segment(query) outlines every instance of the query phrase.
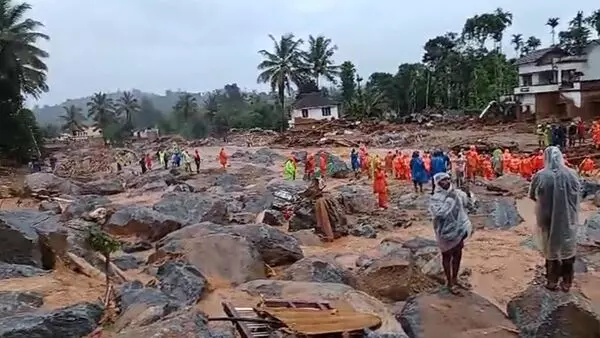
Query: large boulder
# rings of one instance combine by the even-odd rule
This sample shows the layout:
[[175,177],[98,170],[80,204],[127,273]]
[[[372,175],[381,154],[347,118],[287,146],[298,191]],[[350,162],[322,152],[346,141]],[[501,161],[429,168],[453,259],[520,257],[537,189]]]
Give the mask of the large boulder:
[[111,202],[107,197],[96,195],[82,195],[74,198],[73,202],[68,204],[65,209],[63,213],[62,219],[69,219],[76,218],[80,217],[97,209],[97,208],[104,207],[108,206]]
[[161,291],[185,305],[193,305],[201,298],[207,287],[207,280],[198,269],[189,263],[168,261],[158,268],[157,277],[159,281],[159,287]]
[[[516,206],[516,201],[512,198],[497,198],[489,201],[481,201],[477,211],[477,215],[484,215],[483,227],[490,229],[496,229],[507,230],[520,224],[523,220]],[[476,227],[479,224],[475,224]]]
[[32,266],[28,265],[16,264],[12,264],[0,262],[0,280],[5,279],[16,278],[31,277],[43,275],[47,273],[48,271]]
[[150,287],[144,287],[142,283],[138,281],[133,281],[120,286],[116,293],[117,297],[117,303],[120,309],[120,316],[115,324],[117,329],[135,325],[145,325],[150,324],[162,318],[175,311],[179,310],[182,306],[177,300],[167,295],[158,289]]
[[327,257],[306,257],[296,262],[284,270],[279,279],[307,282],[328,283],[333,283],[346,284],[351,286],[355,286],[355,280],[351,273],[335,262],[335,260]]
[[124,254],[118,256],[112,257],[112,261],[116,266],[122,270],[126,271],[127,270],[136,269],[145,262],[141,259],[133,255]]
[[123,236],[134,236],[152,241],[155,241],[174,231],[182,227],[182,221],[172,216],[166,215],[147,207],[137,206],[128,206],[118,210],[110,217],[105,225],[105,229],[111,234]]
[[49,200],[46,200],[41,202],[38,208],[38,210],[43,212],[47,211],[51,212],[55,214],[59,214],[62,212],[62,208],[58,202]]
[[283,299],[300,299],[321,300],[331,302],[332,306],[341,310],[351,310],[376,315],[382,320],[382,324],[376,332],[404,334],[403,330],[387,306],[379,300],[344,284],[285,281],[275,280],[255,280],[240,285],[237,289],[256,297]]
[[582,199],[584,199],[589,196],[595,196],[600,189],[600,183],[594,180],[586,178],[582,178],[581,181],[581,195]]
[[338,156],[324,151],[320,151],[314,156],[318,159],[322,152],[327,154],[328,163],[327,170],[327,176],[335,178],[345,178],[349,176],[352,171],[346,162]]
[[159,243],[156,253],[150,257],[150,262],[169,256],[180,256],[199,270],[205,276],[211,280],[226,281],[234,285],[240,284],[250,280],[265,278],[265,268],[263,259],[252,242],[241,236],[229,233],[220,233],[205,228],[201,225],[194,225],[175,232],[168,236]]
[[27,292],[0,291],[0,318],[2,318],[20,313],[31,312],[36,310],[43,305],[43,297],[39,294]]
[[600,317],[589,300],[578,292],[574,291],[567,293],[551,291],[542,286],[533,285],[509,301],[507,308],[507,312],[510,318],[521,331],[521,337],[529,338],[540,337],[575,338],[600,337]]
[[438,283],[423,274],[417,266],[411,262],[409,258],[397,255],[396,251],[374,260],[370,265],[358,272],[358,289],[381,299],[386,299],[392,301],[404,301],[410,296],[439,287]]
[[174,337],[181,338],[191,338],[204,337],[209,338],[213,337],[215,338],[220,336],[212,334],[208,328],[206,318],[199,311],[189,309],[182,312],[173,313],[159,321],[145,325],[138,325],[140,324],[131,325],[119,331],[113,338],[170,338]]
[[68,179],[62,178],[50,173],[45,173],[39,172],[37,173],[33,173],[26,176],[24,182],[24,187],[27,192],[31,193],[35,193],[43,195],[77,195],[81,193],[81,187],[77,184]]
[[509,195],[513,196],[515,198],[521,198],[527,195],[529,186],[529,182],[519,175],[513,174],[505,174],[486,183],[486,189],[490,191],[498,192]]
[[175,245],[180,241],[185,239],[196,238],[213,234],[226,234],[244,237],[257,251],[264,262],[271,266],[276,266],[290,264],[304,257],[298,241],[293,237],[277,229],[264,224],[255,224],[224,226],[208,222],[204,222],[183,228],[170,234],[158,243],[159,248],[168,244]]
[[82,186],[81,194],[104,195],[112,195],[121,193],[125,191],[124,185],[118,180],[114,179],[105,179],[84,183]]
[[134,176],[126,182],[126,188],[134,189],[141,188],[148,184],[152,182],[163,182],[168,185],[175,184],[179,181],[171,174],[167,171],[159,170],[152,170],[142,175]]
[[154,204],[153,209],[164,215],[173,217],[182,220],[187,224],[192,224],[206,220],[205,217],[213,218],[215,214],[220,214],[227,213],[226,205],[223,205],[223,198],[203,193],[172,192],[164,194],[162,198],[158,203]]
[[371,190],[367,187],[352,185],[343,185],[335,190],[339,192],[338,199],[340,203],[345,209],[346,212],[351,213],[367,213],[372,212],[375,208],[375,201]]
[[577,232],[577,240],[578,244],[586,246],[600,246],[600,212],[598,212],[586,219],[582,226],[578,227]]
[[293,237],[273,227],[263,224],[254,224],[250,225],[237,225],[232,227],[230,231],[233,233],[244,237],[251,242],[260,254],[265,263],[271,266],[276,266],[294,263],[304,257],[302,250],[298,241]]
[[54,268],[57,256],[61,256],[66,252],[67,244],[67,232],[65,228],[58,223],[58,217],[51,213],[25,209],[20,210],[6,211],[0,211],[0,261],[8,263],[30,265],[46,269],[50,269]]
[[90,333],[97,327],[103,313],[103,309],[101,305],[94,303],[81,303],[47,312],[22,313],[0,319],[0,337],[47,337],[78,338],[86,336]]
[[506,317],[502,311],[483,297],[471,292],[463,292],[463,296],[455,296],[447,292],[439,292],[431,294],[422,294],[408,298],[398,319],[409,338],[448,337],[477,337],[514,338],[519,337],[513,325]]

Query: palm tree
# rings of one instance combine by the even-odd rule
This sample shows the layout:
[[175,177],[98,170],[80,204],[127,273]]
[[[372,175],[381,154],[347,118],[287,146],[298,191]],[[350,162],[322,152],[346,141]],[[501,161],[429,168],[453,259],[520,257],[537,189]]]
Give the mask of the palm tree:
[[196,98],[189,93],[184,93],[179,96],[178,100],[173,108],[174,112],[183,120],[180,122],[188,122],[190,118],[198,111],[198,106]]
[[520,52],[523,46],[523,43],[522,34],[514,34],[513,33],[511,42],[514,46],[514,48],[516,55],[516,57],[519,57],[520,55],[519,51]]
[[125,113],[125,129],[129,131],[133,128],[132,115],[139,111],[140,111],[140,106],[137,98],[129,91],[125,91],[122,95],[117,101],[117,112],[119,115]]
[[526,42],[525,43],[525,44],[530,52],[533,51],[534,51],[539,47],[541,46],[541,40],[537,38],[534,36],[530,36]]
[[74,137],[77,131],[82,129],[82,123],[85,118],[82,113],[82,109],[73,105],[67,107],[63,107],[65,114],[58,117],[65,122],[62,126],[62,130],[71,132]]
[[94,94],[93,96],[87,104],[88,108],[88,117],[95,121],[94,126],[96,130],[105,129],[109,125],[114,122],[116,118],[115,113],[114,104],[112,99],[108,97],[106,93],[99,92]]
[[10,94],[14,99],[23,95],[30,95],[36,98],[48,89],[46,82],[47,67],[43,60],[48,57],[48,53],[34,45],[39,39],[49,40],[48,36],[35,30],[44,26],[40,22],[24,17],[27,11],[31,9],[31,5],[25,3],[15,4],[10,0],[0,0],[0,79],[3,90],[3,95],[9,95],[6,89],[10,88]]
[[260,83],[269,83],[273,91],[277,90],[278,99],[280,106],[282,118],[282,132],[285,127],[285,110],[284,106],[285,100],[285,91],[291,94],[291,84],[302,82],[302,78],[306,76],[307,69],[303,62],[303,53],[300,49],[300,45],[304,42],[300,39],[296,40],[293,34],[287,34],[280,37],[278,42],[272,35],[268,35],[274,44],[273,53],[263,49],[258,52],[264,59],[257,67],[261,72],[256,80]]
[[590,16],[586,18],[586,22],[595,30],[599,38],[600,38],[600,9],[595,11],[590,15]]
[[546,24],[547,26],[551,27],[552,41],[552,43],[553,47],[555,45],[556,29],[556,28],[559,24],[559,18],[557,17],[551,17],[553,18],[549,18]]
[[325,77],[328,81],[335,83],[340,70],[339,66],[334,64],[332,58],[338,46],[332,44],[332,40],[323,36],[313,37],[311,34],[308,41],[309,45],[308,51],[304,55],[304,59],[318,88],[319,85],[319,80],[321,76]]

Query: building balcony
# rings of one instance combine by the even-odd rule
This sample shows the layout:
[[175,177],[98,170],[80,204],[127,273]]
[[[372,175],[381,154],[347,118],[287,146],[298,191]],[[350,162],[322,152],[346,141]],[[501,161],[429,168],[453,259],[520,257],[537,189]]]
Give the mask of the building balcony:
[[513,90],[515,95],[528,94],[545,93],[548,92],[554,92],[559,91],[559,84],[548,84],[544,85],[537,85],[525,86],[517,87]]

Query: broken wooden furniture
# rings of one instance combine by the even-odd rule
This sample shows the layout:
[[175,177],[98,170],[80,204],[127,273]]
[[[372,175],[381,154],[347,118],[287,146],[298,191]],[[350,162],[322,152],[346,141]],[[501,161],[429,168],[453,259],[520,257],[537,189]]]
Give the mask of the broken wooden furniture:
[[228,303],[223,303],[224,310],[228,317],[235,325],[238,332],[243,338],[262,337],[268,337],[272,332],[280,330],[303,337],[316,337],[320,336],[337,337],[344,335],[356,335],[362,337],[365,329],[375,329],[381,325],[381,319],[374,315],[348,310],[339,310],[333,307],[329,302],[319,301],[314,302],[306,301],[295,301],[275,299],[262,300],[256,307],[236,307]]

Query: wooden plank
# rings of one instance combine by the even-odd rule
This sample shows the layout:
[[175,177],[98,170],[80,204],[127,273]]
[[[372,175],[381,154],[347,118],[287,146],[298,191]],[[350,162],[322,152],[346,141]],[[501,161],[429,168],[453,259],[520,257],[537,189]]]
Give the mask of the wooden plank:
[[291,307],[294,308],[308,308],[321,309],[324,307],[327,309],[333,309],[330,303],[326,301],[310,301],[298,300],[276,299],[265,299],[263,303],[264,306],[273,308],[278,307],[287,308]]
[[[253,336],[251,332],[251,331],[246,324],[246,323],[239,321],[234,322],[234,323],[238,331],[242,337],[243,338],[252,338]],[[232,304],[223,301],[222,305],[225,313],[228,317],[233,317],[237,318],[241,317],[240,315]]]
[[271,317],[281,321],[289,328],[297,333],[305,335],[317,335],[331,333],[338,333],[360,331],[369,328],[375,328],[381,325],[381,320],[378,316],[351,311],[325,310],[317,310],[313,308],[265,308],[261,309]]

